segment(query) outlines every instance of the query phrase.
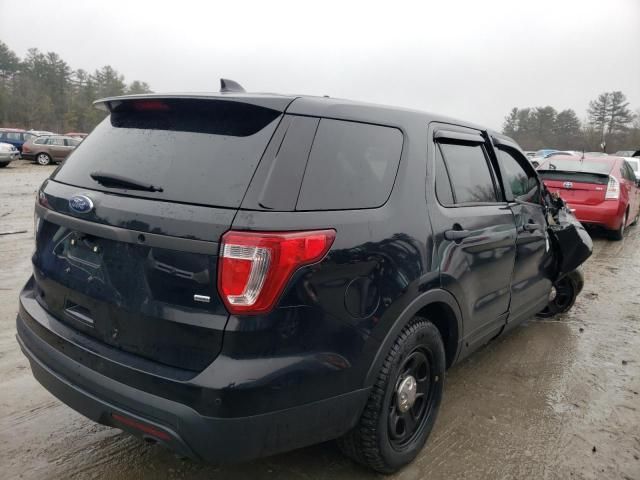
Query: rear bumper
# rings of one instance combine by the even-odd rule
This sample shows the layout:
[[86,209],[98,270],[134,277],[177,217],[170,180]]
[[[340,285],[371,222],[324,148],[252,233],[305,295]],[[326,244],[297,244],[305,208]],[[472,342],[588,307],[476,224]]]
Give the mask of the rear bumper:
[[[278,453],[336,438],[352,428],[359,417],[369,393],[368,388],[291,408],[245,417],[220,418],[203,415],[187,405],[122,383],[93,370],[63,353],[65,348],[74,349],[74,345],[70,343],[61,349],[55,348],[41,337],[31,326],[35,316],[48,314],[44,310],[37,312],[31,307],[27,313],[21,294],[20,310],[17,320],[17,339],[22,350],[30,362],[34,377],[55,396],[75,410],[98,423],[123,429],[137,436],[155,441],[187,457],[212,462],[235,462]],[[60,337],[57,342],[66,342]]]
[[611,230],[617,230],[621,224],[624,211],[624,206],[620,201],[614,200],[607,200],[598,205],[569,204],[569,209],[574,210],[574,214],[579,221],[585,225],[599,226]]

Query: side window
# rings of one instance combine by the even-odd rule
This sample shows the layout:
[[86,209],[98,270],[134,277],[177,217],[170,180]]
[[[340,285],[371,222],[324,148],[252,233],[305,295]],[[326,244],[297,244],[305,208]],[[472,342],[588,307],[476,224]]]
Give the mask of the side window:
[[18,132],[7,132],[6,134],[6,138],[13,141],[21,141],[21,134]]
[[439,143],[451,181],[454,199],[456,204],[475,203],[496,203],[498,199],[484,148],[481,144],[471,144]]
[[64,146],[64,139],[59,137],[51,137],[49,140],[49,144],[52,145],[60,146]]
[[439,144],[435,144],[435,181],[436,195],[439,202],[444,206],[452,206],[454,203],[453,193],[450,180]]
[[48,137],[39,137],[32,143],[42,145],[44,144],[47,144]]
[[65,139],[65,144],[68,146],[77,146],[80,142],[81,141],[74,139],[70,138],[66,138],[68,139]]
[[321,119],[317,129],[304,175],[296,208],[298,210],[327,210],[373,208],[382,206],[386,201],[391,191],[397,171],[402,151],[403,137],[401,131],[395,128],[340,120]]
[[624,177],[628,179],[628,180],[635,181],[635,174],[630,166],[628,162],[624,161],[623,164],[623,169]]
[[496,152],[499,159],[504,176],[503,181],[510,186],[514,198],[518,200],[533,203],[540,203],[539,187],[539,183],[534,174],[528,174],[513,155],[507,151],[500,148],[496,148]]

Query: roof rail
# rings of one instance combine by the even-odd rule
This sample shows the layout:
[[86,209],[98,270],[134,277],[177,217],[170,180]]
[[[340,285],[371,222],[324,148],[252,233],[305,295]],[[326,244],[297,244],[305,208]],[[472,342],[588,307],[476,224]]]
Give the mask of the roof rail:
[[232,80],[228,79],[220,78],[220,93],[237,92],[245,93],[245,89],[238,83]]

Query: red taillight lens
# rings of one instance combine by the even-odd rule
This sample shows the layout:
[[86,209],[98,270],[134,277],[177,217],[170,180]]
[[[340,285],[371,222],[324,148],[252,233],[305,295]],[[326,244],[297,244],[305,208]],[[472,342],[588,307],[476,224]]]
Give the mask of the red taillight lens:
[[234,314],[254,314],[265,313],[272,309],[291,275],[300,267],[320,261],[330,248],[335,238],[335,230],[322,230],[301,232],[251,232],[229,231],[223,236],[218,269],[218,290],[228,310]]

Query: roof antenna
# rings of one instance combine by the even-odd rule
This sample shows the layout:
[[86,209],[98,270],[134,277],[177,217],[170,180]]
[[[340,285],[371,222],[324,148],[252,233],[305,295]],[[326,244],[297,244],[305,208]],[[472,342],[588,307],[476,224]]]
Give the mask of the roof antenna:
[[228,79],[220,78],[220,93],[230,93],[228,92],[244,93],[245,89],[238,83],[232,80]]

